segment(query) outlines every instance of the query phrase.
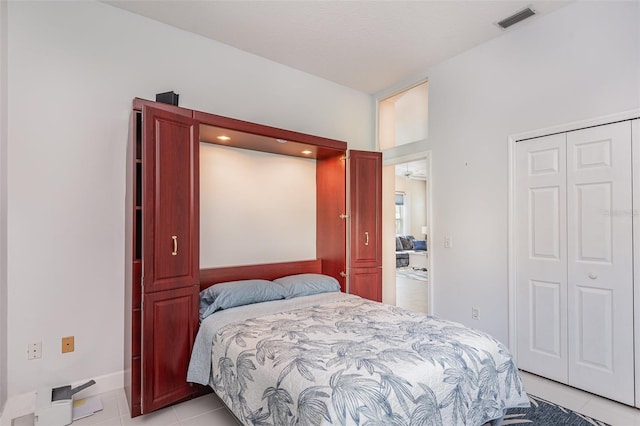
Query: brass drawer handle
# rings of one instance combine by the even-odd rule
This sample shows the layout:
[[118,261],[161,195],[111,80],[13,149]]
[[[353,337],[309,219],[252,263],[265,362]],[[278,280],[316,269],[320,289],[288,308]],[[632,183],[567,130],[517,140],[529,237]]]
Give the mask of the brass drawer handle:
[[171,254],[174,256],[176,256],[178,253],[178,245],[177,236],[172,236],[173,244],[173,250]]
[[369,244],[369,233],[367,232],[365,232],[365,245],[368,246]]

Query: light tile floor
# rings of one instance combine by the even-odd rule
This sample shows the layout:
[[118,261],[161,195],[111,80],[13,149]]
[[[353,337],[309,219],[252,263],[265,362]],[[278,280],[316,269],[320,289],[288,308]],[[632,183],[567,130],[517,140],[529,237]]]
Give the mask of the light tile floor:
[[[215,395],[210,394],[145,415],[131,419],[123,389],[100,395],[103,406],[103,410],[89,417],[73,422],[73,426],[118,426],[141,425],[166,426],[238,426],[239,424]],[[559,404],[570,409],[601,420],[615,426],[640,426],[640,410],[599,397],[522,371],[521,375],[527,392],[542,398]],[[33,426],[33,414],[13,420],[13,426]]]
[[428,282],[426,281],[412,279],[397,275],[396,276],[396,306],[417,312],[427,313],[428,305]]
[[521,372],[522,379],[527,392],[534,395],[558,404],[572,410],[597,419],[615,426],[640,426],[640,410],[632,407],[609,400],[532,374]]
[[[129,414],[129,410],[124,390],[122,389],[99,395],[104,409],[93,415],[73,422],[72,426],[128,426],[141,425],[164,426],[236,426],[240,425],[228,411],[218,397],[213,394],[209,394],[198,398],[165,408],[149,414],[137,417],[132,419]],[[34,426],[33,413],[13,420],[12,426]]]

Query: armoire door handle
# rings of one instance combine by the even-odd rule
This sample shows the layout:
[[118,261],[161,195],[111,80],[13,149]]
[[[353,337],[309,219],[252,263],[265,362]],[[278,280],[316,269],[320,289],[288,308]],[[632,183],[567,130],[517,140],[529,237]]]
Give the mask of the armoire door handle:
[[369,236],[368,232],[365,232],[365,245],[368,246],[369,244]]
[[174,256],[176,256],[178,253],[178,246],[177,235],[176,237],[175,235],[171,237],[173,241],[173,250],[171,254]]

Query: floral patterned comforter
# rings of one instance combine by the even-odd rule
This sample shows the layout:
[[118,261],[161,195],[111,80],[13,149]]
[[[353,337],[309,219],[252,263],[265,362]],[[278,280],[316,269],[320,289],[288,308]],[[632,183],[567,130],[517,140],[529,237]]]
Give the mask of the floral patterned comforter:
[[509,350],[491,336],[456,323],[351,296],[345,295],[341,300],[298,308],[227,324],[215,332],[213,339],[210,384],[240,421],[247,425],[453,425],[479,425],[502,416],[506,408],[530,405]]

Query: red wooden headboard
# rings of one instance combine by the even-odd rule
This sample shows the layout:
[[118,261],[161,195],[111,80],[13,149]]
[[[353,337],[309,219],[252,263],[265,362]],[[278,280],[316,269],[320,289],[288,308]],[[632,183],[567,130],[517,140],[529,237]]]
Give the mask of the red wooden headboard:
[[319,258],[315,260],[299,261],[251,265],[243,265],[227,267],[200,269],[200,291],[218,283],[231,281],[251,279],[260,279],[271,280],[289,275],[307,273],[322,273],[322,262]]

